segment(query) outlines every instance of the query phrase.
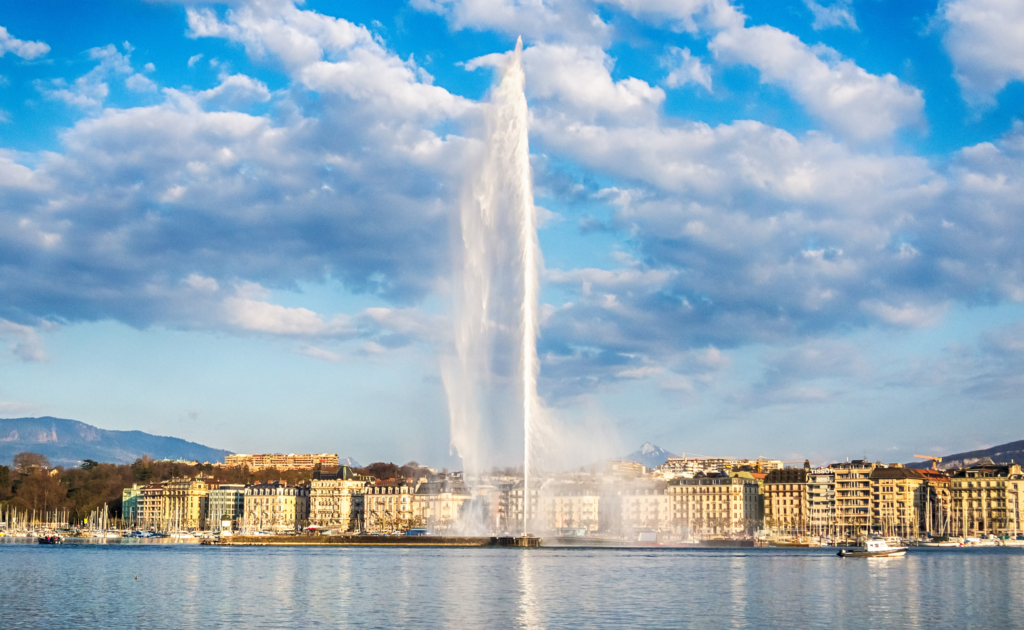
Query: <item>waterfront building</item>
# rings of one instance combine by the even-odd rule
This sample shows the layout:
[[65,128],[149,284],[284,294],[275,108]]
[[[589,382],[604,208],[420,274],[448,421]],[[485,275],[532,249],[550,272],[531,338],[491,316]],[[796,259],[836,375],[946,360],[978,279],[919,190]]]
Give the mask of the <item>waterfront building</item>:
[[836,531],[836,502],[835,471],[830,467],[812,468],[807,475],[807,516],[811,534],[817,536],[833,536]]
[[573,480],[552,480],[542,485],[538,495],[538,503],[537,526],[544,531],[551,531],[561,535],[584,535],[598,530],[600,513],[600,493],[598,485],[590,480],[577,481]]
[[530,498],[529,510],[531,523],[524,525],[524,482],[521,480],[513,484],[505,484],[503,488],[507,498],[503,498],[503,502],[507,507],[507,531],[520,533],[535,528],[543,528],[544,524],[540,519],[540,493],[539,488],[541,484],[538,479],[532,479],[530,486]]
[[808,509],[808,489],[809,465],[804,468],[786,468],[769,472],[764,483],[765,526],[778,533],[787,533],[798,535],[806,532],[809,524]]
[[870,475],[872,490],[872,529],[887,536],[918,537],[922,529],[922,520],[926,513],[926,492],[925,477],[919,470],[907,468],[900,464],[894,463],[887,466],[875,466]]
[[361,528],[364,512],[364,489],[367,484],[365,480],[353,474],[349,466],[321,465],[314,470],[310,488],[310,510],[309,514],[310,524],[324,530],[334,530],[342,532],[352,531]]
[[676,533],[688,536],[733,535],[753,531],[761,521],[759,483],[750,473],[741,472],[730,475],[725,473],[702,474],[692,478],[678,477],[668,482],[666,492],[669,502],[670,524]]
[[252,471],[257,471],[266,468],[274,468],[279,470],[294,469],[314,469],[317,465],[326,466],[338,466],[338,454],[321,454],[234,454],[225,456],[225,466],[247,467]]
[[148,528],[163,528],[164,523],[163,514],[163,495],[165,482],[161,482],[147,485],[143,487],[140,494],[139,513],[139,521],[142,526]]
[[210,488],[208,513],[210,528],[216,530],[228,529],[232,530],[238,528],[244,516],[245,496],[245,484],[219,484]]
[[123,519],[131,523],[137,523],[141,521],[142,493],[143,486],[139,484],[134,484],[129,488],[122,489],[122,500],[121,515]]
[[977,464],[954,472],[951,478],[952,520],[954,533],[964,536],[973,536],[983,534],[997,534],[1018,533],[1022,532],[1021,510],[1024,497],[1024,481],[1020,464],[995,464],[987,457]]
[[842,540],[854,540],[870,535],[872,522],[871,506],[872,502],[870,474],[877,465],[865,460],[854,460],[849,462],[832,464],[831,468],[835,471],[837,532]]
[[415,493],[416,485],[405,479],[380,481],[363,486],[363,513],[362,520],[364,532],[371,533],[405,531],[409,529],[413,518],[412,497]]
[[256,532],[263,531],[280,533],[297,531],[305,526],[309,519],[310,487],[289,485],[284,480],[246,486],[244,493],[244,518],[243,529],[247,532]]
[[925,512],[922,518],[921,530],[932,536],[950,535],[952,531],[951,527],[952,519],[950,480],[949,474],[944,471],[925,469],[918,469],[924,478],[924,492]]
[[208,506],[209,487],[203,476],[193,478],[175,478],[165,482],[162,497],[162,521],[167,527],[177,530],[192,530],[205,528]]
[[416,489],[412,502],[413,512],[413,518],[416,523],[435,531],[443,532],[457,521],[462,512],[464,506],[472,497],[460,474],[447,474],[441,473],[436,480],[420,483]]
[[671,527],[670,499],[665,493],[667,482],[660,480],[637,480],[603,485],[599,504],[598,525],[601,532],[606,534],[631,537],[639,532],[660,531],[669,532]]

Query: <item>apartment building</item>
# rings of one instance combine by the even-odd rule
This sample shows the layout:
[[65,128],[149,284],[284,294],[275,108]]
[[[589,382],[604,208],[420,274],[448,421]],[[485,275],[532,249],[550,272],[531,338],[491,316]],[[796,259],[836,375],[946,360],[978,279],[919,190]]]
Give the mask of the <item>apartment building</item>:
[[144,486],[141,491],[139,503],[139,521],[142,526],[148,528],[162,528],[164,524],[163,495],[165,482],[161,482]]
[[453,525],[459,518],[465,505],[472,497],[463,480],[461,475],[442,475],[435,481],[420,482],[412,498],[413,519],[419,524],[435,531],[444,531]]
[[752,531],[761,521],[761,498],[759,493],[760,483],[749,473],[742,472],[730,474],[718,473],[690,478],[680,477],[667,482],[666,495],[669,503],[670,525],[675,532],[686,535],[733,535]]
[[308,486],[290,485],[282,481],[245,486],[244,495],[244,517],[243,530],[247,532],[257,532],[261,531],[281,533],[298,531],[307,524],[309,516],[310,490]]
[[838,463],[831,466],[835,474],[837,534],[845,540],[855,540],[870,534],[872,523],[872,489],[870,476],[877,464],[864,460],[855,460],[847,462]]
[[204,478],[201,476],[196,478],[175,478],[167,481],[164,485],[162,500],[163,520],[169,528],[180,530],[193,530],[205,528],[208,509],[209,486]]
[[322,465],[314,470],[310,488],[310,507],[309,518],[312,525],[324,530],[333,530],[341,532],[355,531],[361,528],[364,514],[364,492],[367,482],[352,473],[348,466]]
[[245,484],[219,484],[211,487],[209,494],[208,518],[214,529],[234,529],[239,527],[244,516],[245,496]]
[[139,484],[134,484],[129,488],[123,489],[122,494],[121,514],[123,519],[131,523],[135,523],[141,521],[142,495],[142,490],[144,486]]
[[987,457],[977,464],[954,472],[951,478],[951,512],[952,530],[956,535],[971,536],[982,534],[995,534],[1018,533],[1022,531],[1021,511],[1024,498],[1024,481],[1020,464],[995,464]]
[[805,468],[786,468],[769,472],[764,481],[764,505],[765,527],[777,532],[804,532],[809,525],[808,502],[808,488],[809,466]]
[[363,532],[374,533],[408,530],[412,524],[413,515],[412,500],[417,485],[406,480],[389,480],[368,484],[363,487]]
[[579,481],[569,480],[545,482],[538,494],[538,505],[537,522],[543,524],[545,530],[550,529],[559,534],[568,535],[581,535],[596,531],[599,525],[601,496],[598,484],[591,480]]
[[728,472],[732,467],[732,460],[721,458],[684,458],[669,458],[666,462],[655,469],[658,476],[668,480],[680,477],[691,478],[700,473],[706,474]]
[[925,477],[919,470],[906,468],[900,464],[890,464],[886,466],[876,466],[870,474],[872,489],[871,508],[872,528],[884,535],[892,535],[906,537],[918,537],[922,530],[922,521],[926,511],[927,486]]
[[279,470],[294,469],[314,469],[317,465],[326,466],[338,466],[338,454],[234,454],[225,456],[225,466],[248,467],[252,472],[268,468],[274,468]]
[[818,536],[832,536],[837,521],[836,516],[836,498],[835,471],[829,467],[811,469],[807,476],[807,518],[811,534]]

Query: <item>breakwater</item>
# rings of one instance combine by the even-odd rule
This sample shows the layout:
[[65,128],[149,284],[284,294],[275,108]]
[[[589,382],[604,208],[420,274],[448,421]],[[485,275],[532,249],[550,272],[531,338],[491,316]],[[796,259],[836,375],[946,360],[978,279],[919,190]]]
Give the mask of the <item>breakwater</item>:
[[315,536],[227,536],[211,541],[204,541],[204,544],[228,546],[380,546],[429,547],[486,547],[499,545],[499,539],[495,537],[418,536],[332,536],[319,535]]

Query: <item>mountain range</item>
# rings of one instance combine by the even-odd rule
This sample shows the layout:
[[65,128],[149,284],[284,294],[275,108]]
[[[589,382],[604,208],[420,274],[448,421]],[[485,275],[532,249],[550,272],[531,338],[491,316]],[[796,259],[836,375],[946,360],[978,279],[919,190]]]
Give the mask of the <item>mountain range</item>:
[[181,459],[203,462],[221,462],[230,451],[213,448],[178,438],[158,436],[139,431],[104,430],[75,420],[47,417],[0,419],[0,464],[10,465],[15,454],[26,451],[44,454],[53,466],[75,467],[84,459],[118,464],[131,463],[144,454],[157,459]]
[[[942,457],[942,461],[937,464],[938,468],[943,470],[974,466],[982,457],[988,457],[995,463],[1024,463],[1024,440],[1020,440],[984,449],[953,454]],[[927,459],[906,464],[907,467],[920,468],[930,468],[932,464]]]
[[640,463],[649,468],[654,468],[666,462],[668,458],[677,458],[678,456],[660,447],[649,442],[645,442],[638,450],[623,457],[622,460]]

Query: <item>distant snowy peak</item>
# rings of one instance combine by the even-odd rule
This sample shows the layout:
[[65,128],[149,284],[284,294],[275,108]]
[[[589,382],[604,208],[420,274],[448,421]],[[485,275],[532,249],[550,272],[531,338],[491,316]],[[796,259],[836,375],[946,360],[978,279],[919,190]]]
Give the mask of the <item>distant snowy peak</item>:
[[647,441],[636,451],[624,457],[624,460],[640,463],[649,468],[654,468],[664,463],[669,458],[674,458],[679,456]]
[[347,458],[339,459],[339,465],[346,465],[352,468],[363,468],[357,461],[350,457],[345,457]]

